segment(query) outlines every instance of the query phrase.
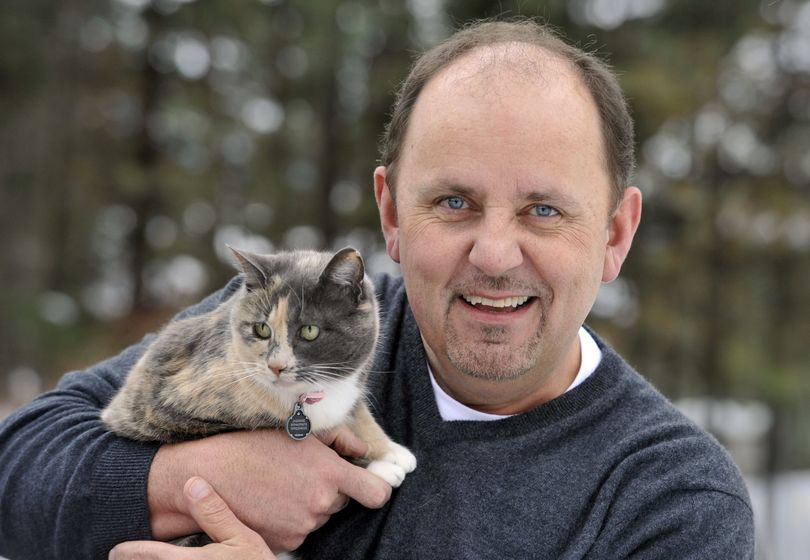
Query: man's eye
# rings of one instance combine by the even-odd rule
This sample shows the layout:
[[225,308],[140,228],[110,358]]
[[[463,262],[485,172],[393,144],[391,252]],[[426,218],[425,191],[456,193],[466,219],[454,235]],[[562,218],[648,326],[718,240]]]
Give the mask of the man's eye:
[[459,210],[465,208],[465,200],[461,197],[454,196],[452,197],[448,197],[442,200],[441,203],[448,208],[454,210]]
[[535,205],[530,212],[536,216],[545,218],[550,217],[554,217],[560,214],[558,211],[552,207],[545,205],[539,204],[541,205]]

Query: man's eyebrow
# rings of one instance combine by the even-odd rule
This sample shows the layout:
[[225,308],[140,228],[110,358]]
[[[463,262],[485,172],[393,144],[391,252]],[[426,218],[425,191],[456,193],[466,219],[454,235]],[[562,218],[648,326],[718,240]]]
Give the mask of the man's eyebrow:
[[456,195],[466,197],[472,197],[476,195],[477,191],[473,188],[454,181],[442,181],[429,182],[422,184],[418,189],[421,194],[426,195],[438,195],[451,196]]
[[581,208],[581,203],[571,196],[556,189],[534,189],[521,194],[521,197],[529,202],[540,204],[546,204],[560,206],[569,210],[573,211]]

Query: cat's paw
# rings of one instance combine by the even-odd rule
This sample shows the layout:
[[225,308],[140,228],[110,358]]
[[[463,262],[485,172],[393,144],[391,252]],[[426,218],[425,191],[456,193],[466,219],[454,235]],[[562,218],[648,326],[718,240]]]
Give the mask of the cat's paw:
[[371,462],[366,469],[382,478],[393,487],[399,487],[407,474],[413,471],[416,467],[416,457],[406,448],[396,443],[391,442],[388,451],[380,458]]
[[392,463],[393,463],[403,468],[406,473],[409,473],[416,469],[417,462],[416,458],[410,450],[403,446],[391,441],[388,452],[380,459]]
[[380,477],[392,487],[399,487],[403,481],[407,473],[401,466],[385,461],[377,460],[372,462],[365,468],[372,473]]

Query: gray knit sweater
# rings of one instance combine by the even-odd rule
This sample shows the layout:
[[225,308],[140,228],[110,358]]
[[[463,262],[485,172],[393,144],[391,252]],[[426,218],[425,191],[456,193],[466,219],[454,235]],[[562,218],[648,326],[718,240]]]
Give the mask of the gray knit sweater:
[[[596,336],[604,356],[601,365],[583,384],[555,400],[523,414],[493,422],[443,422],[439,416],[428,377],[424,350],[400,280],[377,278],[384,320],[383,344],[375,364],[371,398],[372,407],[390,435],[414,451],[420,464],[382,510],[367,510],[354,503],[332,518],[324,528],[309,537],[300,552],[304,558],[417,558],[421,559],[528,558],[571,559],[576,558],[753,559],[753,519],[745,487],[733,462],[719,444],[688,421]],[[0,554],[16,560],[105,558],[110,546],[124,539],[150,538],[145,488],[149,465],[157,447],[124,440],[105,433],[97,416],[142,351],[144,342],[88,370],[67,375],[55,390],[35,400],[0,424]],[[234,282],[182,315],[205,312],[235,291],[239,282]]]
[[385,321],[384,346],[378,356],[371,402],[388,434],[414,451],[418,464],[382,511],[371,511],[354,504],[332,518],[326,526],[308,538],[301,550],[305,558],[538,559],[744,559],[753,558],[753,517],[745,487],[736,467],[722,446],[690,422],[595,335],[604,356],[599,367],[584,383],[558,398],[525,413],[495,422],[443,421],[439,415],[426,367],[426,355],[400,280],[386,279],[377,282]]

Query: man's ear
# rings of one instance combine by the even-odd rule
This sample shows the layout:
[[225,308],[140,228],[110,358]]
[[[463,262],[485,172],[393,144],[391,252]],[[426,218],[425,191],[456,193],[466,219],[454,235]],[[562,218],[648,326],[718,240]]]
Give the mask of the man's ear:
[[618,277],[623,263],[629,252],[634,236],[640,223],[642,204],[642,195],[639,189],[633,186],[626,188],[623,197],[608,226],[608,240],[605,257],[602,280],[604,282],[611,282]]
[[399,238],[399,228],[395,202],[392,195],[386,179],[387,175],[387,169],[383,166],[378,166],[374,172],[374,180],[375,196],[379,212],[382,230],[386,243],[387,253],[395,262],[400,263]]

